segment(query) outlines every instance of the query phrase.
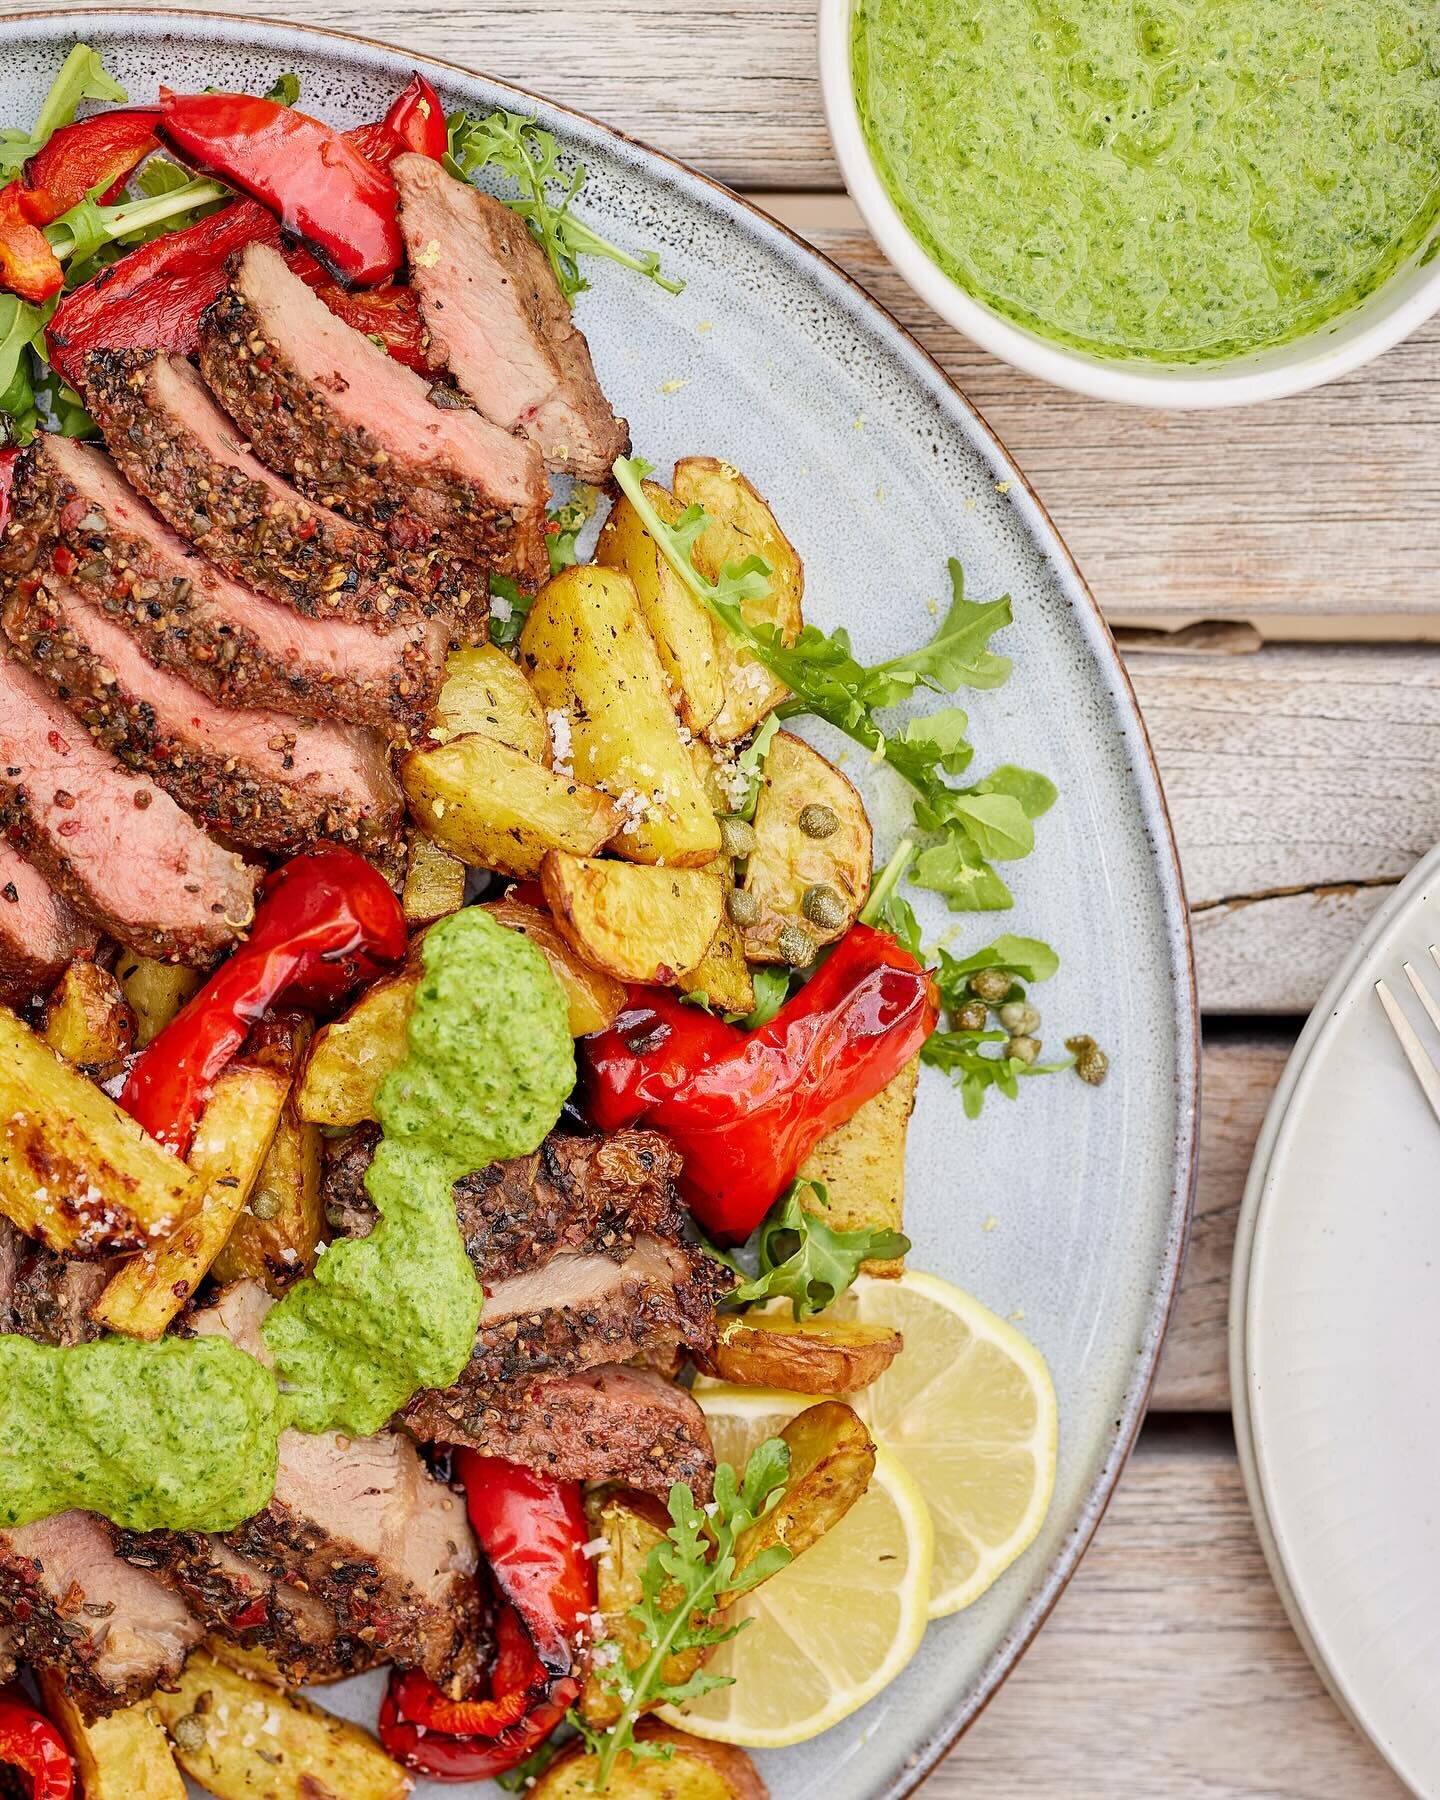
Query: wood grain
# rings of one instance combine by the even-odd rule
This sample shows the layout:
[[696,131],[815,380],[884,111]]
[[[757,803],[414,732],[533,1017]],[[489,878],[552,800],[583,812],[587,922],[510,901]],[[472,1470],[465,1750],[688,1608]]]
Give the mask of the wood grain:
[[1170,1433],[1150,1437],[1133,1458],[1090,1551],[1048,1624],[1000,1693],[924,1790],[933,1800],[1179,1800],[1403,1800],[1406,1791],[1344,1721],[1291,1632],[1264,1565],[1231,1447],[1223,1436],[1206,1433],[1198,1446]]

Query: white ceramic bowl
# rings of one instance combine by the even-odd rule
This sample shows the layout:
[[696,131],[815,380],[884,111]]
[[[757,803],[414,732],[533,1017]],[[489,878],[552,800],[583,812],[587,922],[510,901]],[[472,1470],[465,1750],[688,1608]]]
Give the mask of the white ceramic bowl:
[[1025,371],[1069,389],[1103,399],[1156,408],[1196,408],[1241,405],[1296,393],[1333,379],[1365,363],[1401,341],[1440,308],[1440,255],[1422,265],[1422,246],[1366,301],[1309,335],[1281,346],[1215,364],[1174,366],[1094,356],[1043,337],[995,312],[944,273],[912,234],[893,203],[876,168],[862,129],[852,81],[850,45],[853,0],[819,0],[819,42],[822,89],[830,132],[845,183],[879,245],[908,283],[939,315],[985,349]]

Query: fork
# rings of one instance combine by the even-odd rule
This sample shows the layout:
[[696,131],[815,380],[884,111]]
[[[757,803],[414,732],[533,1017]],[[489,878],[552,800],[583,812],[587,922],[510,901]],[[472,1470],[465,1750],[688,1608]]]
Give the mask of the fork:
[[[1440,1120],[1440,1065],[1426,1048],[1385,982],[1376,981],[1376,992],[1402,1048],[1436,1117]],[[1432,1024],[1440,1031],[1440,1004],[1428,989],[1411,963],[1405,962],[1403,971]],[[1433,945],[1428,948],[1432,960],[1440,969],[1440,947]]]

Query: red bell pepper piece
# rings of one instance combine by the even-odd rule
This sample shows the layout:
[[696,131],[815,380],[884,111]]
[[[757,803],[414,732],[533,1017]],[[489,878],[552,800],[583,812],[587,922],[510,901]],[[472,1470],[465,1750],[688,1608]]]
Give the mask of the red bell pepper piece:
[[17,1769],[28,1779],[32,1800],[71,1800],[75,1790],[72,1764],[63,1740],[54,1726],[27,1701],[19,1688],[0,1689],[0,1765]]
[[393,285],[367,290],[348,290],[328,279],[310,285],[329,310],[357,331],[380,341],[389,355],[422,375],[434,376],[435,372],[426,355],[427,335],[415,290]]
[[0,286],[37,305],[60,291],[64,281],[63,269],[40,227],[49,217],[44,197],[13,181],[0,190]]
[[198,349],[200,316],[225,285],[227,261],[252,241],[280,244],[280,227],[271,213],[253,200],[241,200],[181,230],[136,248],[61,301],[47,329],[52,364],[69,383],[79,387],[87,351],[102,348],[153,348],[188,356]]
[[41,150],[25,166],[25,181],[30,188],[45,190],[52,208],[47,223],[76,205],[101,184],[106,185],[99,199],[108,204],[118,199],[130,174],[158,145],[156,134],[160,116],[159,108],[132,108],[107,111],[57,130]]
[[443,159],[448,150],[448,129],[443,108],[433,86],[417,71],[387,112],[383,124],[405,148],[439,161]]
[[587,1110],[595,1126],[606,1132],[643,1121],[665,1131],[686,1159],[681,1188],[700,1225],[720,1242],[742,1242],[756,1228],[820,1138],[843,1123],[892,1079],[935,1029],[939,999],[932,977],[888,934],[858,924],[842,939],[812,979],[765,1025],[747,1034],[657,988],[632,988],[629,1005],[611,1027],[580,1042],[587,1078]]
[[[405,1716],[401,1709],[409,1690],[409,1676],[393,1678],[381,1707],[377,1730],[384,1750],[402,1764],[433,1781],[462,1783],[491,1779],[514,1768],[527,1759],[564,1720],[567,1710],[579,1696],[581,1684],[577,1678],[566,1678],[555,1684],[549,1698],[534,1705],[516,1722],[491,1735],[452,1735]],[[496,1676],[499,1680],[502,1666],[497,1662]]]
[[396,274],[403,257],[396,190],[390,177],[333,127],[277,102],[240,94],[180,94],[161,88],[162,134],[183,156],[270,206],[286,229],[301,238],[338,279],[347,284],[378,285]]
[[212,1084],[238,1051],[252,1026],[280,1002],[320,1008],[338,1004],[355,986],[404,958],[408,940],[404,916],[393,893],[379,872],[354,851],[328,843],[300,853],[267,877],[248,937],[131,1065],[118,1101],[151,1135],[183,1156],[188,1152],[196,1123]]

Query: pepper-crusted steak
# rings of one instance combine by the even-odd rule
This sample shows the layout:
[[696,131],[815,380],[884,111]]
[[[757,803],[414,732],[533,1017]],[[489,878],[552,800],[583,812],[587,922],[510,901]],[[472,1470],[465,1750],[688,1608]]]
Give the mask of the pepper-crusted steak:
[[94,951],[98,934],[78,918],[73,909],[10,844],[0,837],[0,1002],[16,1007],[49,990],[76,956]]

